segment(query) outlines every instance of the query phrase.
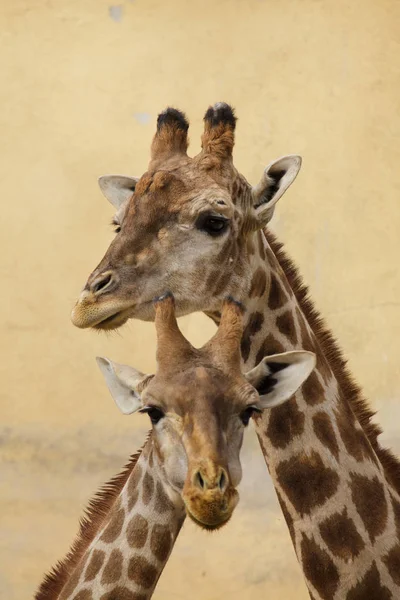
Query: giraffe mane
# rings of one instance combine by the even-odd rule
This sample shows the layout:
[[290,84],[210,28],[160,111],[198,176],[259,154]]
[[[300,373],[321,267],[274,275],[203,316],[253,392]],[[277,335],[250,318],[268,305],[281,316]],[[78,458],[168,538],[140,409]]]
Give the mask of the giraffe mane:
[[360,387],[351,374],[347,366],[347,361],[333,334],[328,328],[309,295],[309,288],[304,283],[297,267],[287,255],[282,244],[277,239],[274,234],[267,229],[264,229],[264,234],[287,278],[295,296],[325,355],[342,391],[345,401],[347,401],[360,424],[381,464],[389,483],[400,493],[400,461],[390,449],[385,448],[380,445],[377,438],[382,432],[382,428],[371,420],[376,413],[370,407]]
[[52,600],[58,597],[65,584],[82,557],[88,546],[95,536],[118,496],[121,492],[141,455],[144,448],[151,437],[150,431],[144,444],[136,453],[132,454],[128,462],[119,473],[103,484],[90,500],[79,523],[79,532],[64,559],[58,561],[45,576],[35,596],[35,600]]

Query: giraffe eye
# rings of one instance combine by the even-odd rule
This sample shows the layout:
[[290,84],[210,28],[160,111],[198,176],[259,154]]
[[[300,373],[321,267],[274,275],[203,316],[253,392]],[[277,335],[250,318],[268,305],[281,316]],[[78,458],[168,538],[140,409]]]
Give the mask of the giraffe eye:
[[208,214],[207,213],[199,216],[196,223],[196,227],[200,230],[204,231],[210,235],[215,237],[222,234],[228,227],[229,222],[225,217]]
[[240,414],[240,418],[244,426],[247,426],[250,420],[254,413],[261,413],[261,411],[257,408],[253,406],[249,406]]
[[165,416],[164,412],[160,409],[153,406],[147,406],[143,408],[139,411],[139,412],[148,414],[152,423],[152,424],[156,424]]

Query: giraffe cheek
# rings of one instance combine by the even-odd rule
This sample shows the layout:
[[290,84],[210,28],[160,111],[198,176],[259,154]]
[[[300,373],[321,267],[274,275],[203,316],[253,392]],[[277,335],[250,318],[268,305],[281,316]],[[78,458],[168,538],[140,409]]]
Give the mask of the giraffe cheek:
[[236,488],[238,486],[242,479],[242,469],[241,464],[239,458],[232,459],[230,459],[228,464],[231,483],[232,483],[232,486]]
[[186,453],[181,445],[177,444],[172,445],[166,452],[164,448],[164,454],[165,458],[164,462],[164,466],[167,478],[171,485],[176,489],[182,491],[187,477],[188,469],[188,463]]

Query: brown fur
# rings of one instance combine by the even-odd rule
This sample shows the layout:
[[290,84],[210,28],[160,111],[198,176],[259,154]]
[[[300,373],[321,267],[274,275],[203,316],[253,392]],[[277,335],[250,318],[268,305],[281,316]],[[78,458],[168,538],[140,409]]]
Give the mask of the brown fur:
[[361,425],[382,465],[389,483],[400,493],[400,462],[390,450],[382,447],[379,443],[377,438],[382,432],[380,426],[370,420],[376,414],[370,408],[359,386],[354,380],[347,367],[347,363],[337,342],[332,334],[326,326],[322,318],[309,297],[308,287],[304,284],[297,268],[286,254],[282,245],[269,230],[264,230],[265,235],[289,282],[295,296],[309,324],[312,329],[323,352],[342,391],[343,397],[347,399],[356,417]]
[[100,489],[90,501],[83,517],[80,522],[80,530],[67,555],[64,559],[58,562],[46,576],[35,596],[35,600],[48,600],[52,599],[60,594],[65,584],[78,564],[85,552],[88,546],[115,502],[133,470],[143,450],[152,437],[150,433],[143,447],[136,453],[132,455],[129,461],[120,473],[112,478],[105,484]]

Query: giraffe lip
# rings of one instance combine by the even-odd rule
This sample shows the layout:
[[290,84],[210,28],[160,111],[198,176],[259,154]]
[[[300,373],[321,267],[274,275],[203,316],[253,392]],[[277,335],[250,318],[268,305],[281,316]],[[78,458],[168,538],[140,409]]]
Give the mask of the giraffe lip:
[[107,317],[101,321],[92,325],[92,328],[100,330],[106,330],[115,329],[122,325],[127,321],[129,317],[125,314],[128,310],[121,310]]
[[229,521],[231,517],[231,512],[224,520],[217,522],[219,523],[209,523],[202,521],[193,515],[193,513],[189,510],[187,506],[186,505],[186,510],[187,514],[193,522],[201,528],[209,531],[213,531],[218,529],[222,527]]
[[94,329],[101,330],[113,330],[117,329],[126,323],[128,319],[132,317],[134,313],[137,308],[147,308],[148,306],[153,304],[153,300],[148,301],[143,301],[118,310],[111,314],[105,315],[103,319],[97,321],[90,326]]

